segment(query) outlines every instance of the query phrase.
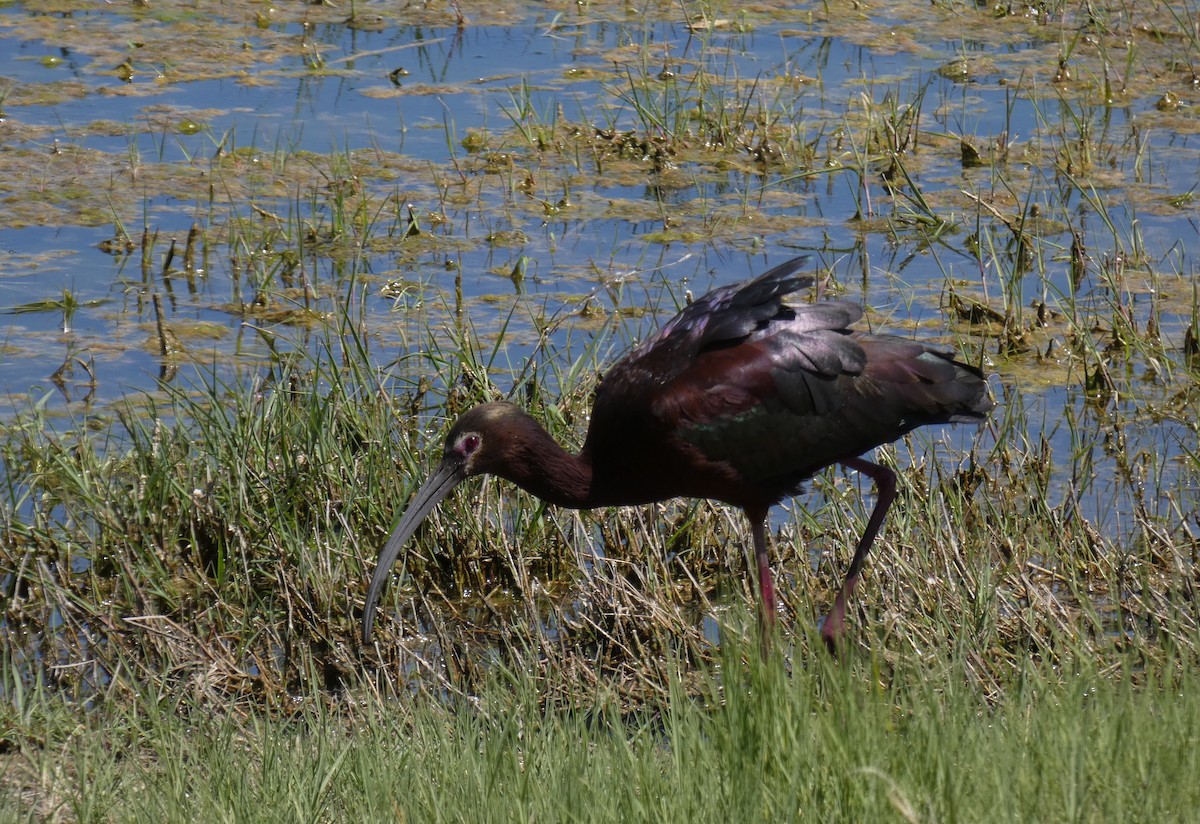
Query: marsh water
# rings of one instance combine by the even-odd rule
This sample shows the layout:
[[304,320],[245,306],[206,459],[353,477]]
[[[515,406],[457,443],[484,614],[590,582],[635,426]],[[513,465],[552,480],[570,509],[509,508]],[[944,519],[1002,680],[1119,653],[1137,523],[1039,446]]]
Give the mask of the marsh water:
[[[0,3],[0,390],[5,418],[40,403],[69,427],[104,414],[108,403],[161,385],[269,369],[282,352],[316,346],[323,323],[348,313],[365,331],[381,369],[404,373],[404,354],[465,326],[486,345],[503,343],[495,380],[503,387],[530,357],[564,359],[598,334],[613,335],[612,356],[695,295],[803,253],[831,290],[867,305],[870,325],[960,344],[992,370],[1002,417],[1071,460],[1056,466],[1056,495],[1079,495],[1101,532],[1121,535],[1135,502],[1182,530],[1197,527],[1197,445],[1189,330],[1196,322],[1198,136],[1196,22],[1185,14],[1137,17],[1114,7],[1102,26],[1081,11],[1052,15],[1042,6],[859,4],[841,13],[819,5],[561,3],[299,5],[249,2],[47,2]],[[1111,437],[1078,433],[1106,429],[1153,466],[1139,493],[1114,468]]]

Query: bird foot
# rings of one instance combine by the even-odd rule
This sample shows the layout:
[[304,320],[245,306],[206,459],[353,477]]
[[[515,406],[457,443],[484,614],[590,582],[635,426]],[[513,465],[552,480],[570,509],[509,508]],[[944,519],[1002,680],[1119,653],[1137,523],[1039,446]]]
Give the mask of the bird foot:
[[829,653],[836,659],[840,657],[839,653],[843,645],[844,637],[844,616],[835,605],[834,609],[826,616],[821,625],[820,630],[821,637]]
[[821,636],[826,648],[828,652],[835,660],[840,658],[840,651],[842,644],[842,636],[838,634],[827,633],[822,631]]

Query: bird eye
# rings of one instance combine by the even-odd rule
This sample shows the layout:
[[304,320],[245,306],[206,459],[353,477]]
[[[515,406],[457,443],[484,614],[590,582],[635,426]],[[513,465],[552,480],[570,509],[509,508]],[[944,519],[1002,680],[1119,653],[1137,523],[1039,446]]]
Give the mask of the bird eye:
[[480,443],[480,437],[475,434],[468,434],[462,441],[462,448],[465,454],[473,453],[478,447]]

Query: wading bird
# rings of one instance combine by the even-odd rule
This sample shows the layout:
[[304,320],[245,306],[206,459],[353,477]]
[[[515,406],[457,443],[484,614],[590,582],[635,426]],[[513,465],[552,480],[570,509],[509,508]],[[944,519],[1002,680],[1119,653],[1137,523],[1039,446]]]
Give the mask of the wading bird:
[[767,551],[766,525],[769,508],[800,491],[802,483],[827,466],[838,462],[875,480],[878,498],[821,632],[832,651],[844,631],[846,605],[874,539],[895,496],[894,472],[859,456],[924,424],[983,420],[992,406],[981,370],[954,359],[954,350],[915,341],[848,329],[863,313],[858,305],[844,301],[787,304],[783,299],[814,281],[796,274],[804,260],[795,258],[748,282],[719,288],[698,299],[615,364],[599,383],[585,444],[576,456],[567,452],[530,416],[510,402],[485,403],[464,413],[448,432],[440,465],[422,485],[384,545],[368,590],[363,620],[363,641],[369,643],[379,593],[399,552],[435,506],[463,479],[484,473],[503,477],[550,504],[578,509],[645,504],[678,497],[707,498],[740,507],[750,520],[765,632],[771,629],[777,610]]

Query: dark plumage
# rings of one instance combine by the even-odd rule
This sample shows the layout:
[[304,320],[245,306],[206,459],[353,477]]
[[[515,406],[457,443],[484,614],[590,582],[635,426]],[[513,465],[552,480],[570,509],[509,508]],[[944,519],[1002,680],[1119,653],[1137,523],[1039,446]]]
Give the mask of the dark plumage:
[[831,648],[843,633],[846,602],[857,581],[862,564],[895,494],[895,473],[858,456],[921,425],[982,420],[992,407],[981,371],[954,359],[953,349],[847,328],[863,315],[858,305],[842,301],[789,305],[783,298],[813,283],[798,274],[802,258],[782,264],[752,281],[716,289],[692,303],[608,370],[597,393],[587,437],[579,455],[568,454],[528,415],[511,403],[486,403],[465,413],[449,431],[440,465],[417,493],[383,549],[367,595],[363,627],[365,641],[369,641],[378,594],[399,551],[436,504],[465,477],[487,473],[503,477],[552,504],[575,508],[644,504],[676,497],[710,498],[743,508],[751,522],[765,625],[774,621],[775,600],[766,547],[765,525],[769,508],[799,491],[803,482],[831,463],[841,463],[875,479],[878,499],[822,632]]

